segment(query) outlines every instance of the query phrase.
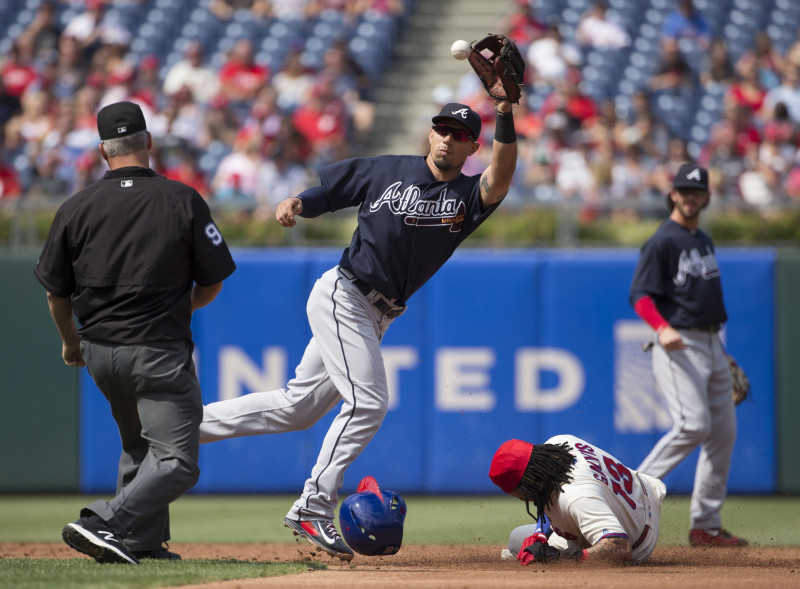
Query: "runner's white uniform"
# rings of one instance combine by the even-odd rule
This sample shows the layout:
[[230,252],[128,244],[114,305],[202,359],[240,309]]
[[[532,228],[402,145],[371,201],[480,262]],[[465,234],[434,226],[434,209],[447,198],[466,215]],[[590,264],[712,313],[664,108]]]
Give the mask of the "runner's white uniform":
[[[552,523],[553,533],[549,539],[549,544],[560,549],[576,547],[588,548],[604,538],[627,536],[633,546],[633,561],[646,561],[655,549],[659,533],[661,505],[666,494],[666,487],[662,481],[628,468],[611,455],[597,447],[571,435],[559,435],[546,440],[547,444],[560,444],[566,442],[576,461],[571,473],[572,481],[563,486],[563,491],[546,511]],[[525,539],[535,532],[536,523],[518,527],[512,531],[509,542],[509,551],[516,557]]]

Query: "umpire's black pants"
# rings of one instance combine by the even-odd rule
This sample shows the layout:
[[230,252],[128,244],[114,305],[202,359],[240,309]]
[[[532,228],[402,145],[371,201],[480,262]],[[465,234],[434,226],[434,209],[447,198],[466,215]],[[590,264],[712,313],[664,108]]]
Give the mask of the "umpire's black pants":
[[168,505],[191,488],[198,480],[199,427],[203,414],[201,392],[192,358],[193,344],[187,340],[145,345],[118,345],[85,341],[81,342],[81,351],[90,375],[109,402],[112,414],[118,426],[122,445],[122,452],[118,469],[117,494],[111,501],[98,500],[85,508],[99,516],[122,538],[129,549],[135,551],[156,549],[170,538]]

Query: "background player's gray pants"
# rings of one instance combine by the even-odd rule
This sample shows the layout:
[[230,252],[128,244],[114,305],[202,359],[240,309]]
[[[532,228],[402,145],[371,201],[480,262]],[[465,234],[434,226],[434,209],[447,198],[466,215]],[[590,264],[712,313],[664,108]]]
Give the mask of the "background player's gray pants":
[[122,451],[118,471],[117,494],[111,501],[98,500],[86,508],[100,517],[122,538],[129,549],[135,551],[157,549],[170,538],[168,505],[193,486],[198,478],[199,425],[202,418],[202,397],[192,358],[192,345],[186,341],[172,342],[150,346],[119,346],[82,341],[82,354],[92,378],[108,400],[121,437]]
[[690,509],[692,528],[722,528],[720,512],[725,498],[731,458],[736,436],[736,418],[732,395],[732,380],[728,364],[717,333],[681,330],[680,334],[687,348],[679,351],[669,352],[656,343],[652,349],[653,372],[658,389],[665,395],[673,424],[672,429],[661,438],[637,470],[661,479],[700,445],[701,449],[697,464]]
[[388,387],[379,343],[392,320],[382,319],[381,314],[348,279],[341,275],[337,267],[328,271],[316,282],[308,300],[307,313],[313,336],[296,370],[295,376],[284,389],[253,393],[206,406],[200,431],[201,443],[236,437],[303,430],[309,428],[341,401],[341,407],[325,437],[315,465],[301,495],[286,516],[294,520],[333,519],[345,470],[363,450],[380,427],[388,407]]

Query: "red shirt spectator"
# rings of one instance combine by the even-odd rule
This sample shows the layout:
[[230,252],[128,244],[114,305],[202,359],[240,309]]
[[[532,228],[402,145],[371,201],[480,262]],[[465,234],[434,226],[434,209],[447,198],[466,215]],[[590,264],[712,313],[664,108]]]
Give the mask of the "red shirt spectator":
[[11,96],[20,97],[32,84],[38,80],[39,74],[30,62],[21,55],[19,41],[12,46],[5,64],[0,72],[7,94]]
[[269,69],[265,66],[257,64],[253,61],[253,45],[248,39],[239,39],[229,53],[229,59],[220,69],[219,75],[221,91],[229,99],[235,101],[243,101],[253,99],[264,84],[269,80]]

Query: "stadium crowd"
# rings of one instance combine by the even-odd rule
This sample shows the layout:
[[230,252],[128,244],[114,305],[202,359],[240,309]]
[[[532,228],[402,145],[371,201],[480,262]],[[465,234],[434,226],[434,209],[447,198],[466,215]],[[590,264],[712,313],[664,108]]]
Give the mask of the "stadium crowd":
[[[408,10],[403,0],[210,0],[209,10],[215,19],[231,19],[237,11],[247,10],[254,22],[291,17],[310,23],[324,11],[340,11],[345,28],[317,65],[304,64],[302,42],[289,47],[282,65],[275,69],[257,59],[253,41],[243,37],[232,44],[224,64],[214,66],[200,41],[186,43],[182,60],[165,69],[155,53],[131,60],[132,31],[124,23],[106,18],[108,6],[118,0],[81,0],[82,11],[62,27],[56,17],[58,4],[75,0],[42,0],[34,18],[0,62],[0,201],[21,196],[61,200],[103,174],[104,166],[97,149],[96,112],[110,102],[133,100],[142,106],[155,141],[152,166],[160,173],[192,185],[212,203],[229,203],[266,218],[283,198],[316,183],[316,170],[326,163],[358,154],[374,125],[374,98],[369,75],[350,54],[349,30],[367,10],[398,19]],[[632,33],[611,17],[606,2],[595,0],[568,36],[558,21],[538,19],[535,0],[514,0],[497,29],[516,41],[527,60],[525,97],[515,116],[520,145],[519,164],[509,200],[511,206],[571,199],[598,213],[617,204],[661,202],[677,165],[693,157],[709,169],[717,202],[763,206],[800,201],[800,39],[780,53],[764,31],[734,61],[723,39],[712,37],[709,26],[690,0],[678,0],[660,24],[659,59],[627,101],[592,91],[586,79],[587,57],[592,50],[624,50],[633,42]],[[698,95],[718,101],[718,117],[710,123],[707,138],[691,154],[690,124],[675,125],[675,115],[654,108],[663,95],[693,106]],[[436,87],[432,102],[461,101],[485,114],[483,144],[491,146],[493,107],[471,71],[455,87]],[[464,173],[475,173],[490,160],[490,149],[484,148],[476,160]],[[419,134],[427,135],[424,121]]]

